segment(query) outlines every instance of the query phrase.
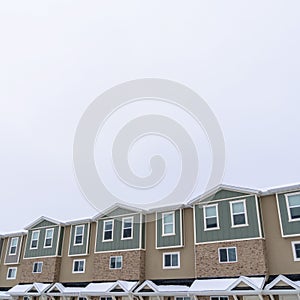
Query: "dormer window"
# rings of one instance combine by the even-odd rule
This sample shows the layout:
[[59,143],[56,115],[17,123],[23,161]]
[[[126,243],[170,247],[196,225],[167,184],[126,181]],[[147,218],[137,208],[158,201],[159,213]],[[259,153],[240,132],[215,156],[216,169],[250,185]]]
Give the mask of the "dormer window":
[[287,198],[287,207],[288,211],[289,221],[299,221],[300,219],[300,193],[296,193],[298,194],[293,194],[287,195],[286,200]]
[[9,253],[9,255],[16,255],[17,251],[17,247],[19,238],[17,237],[13,237],[11,240],[10,248]]
[[37,249],[38,247],[39,235],[40,231],[33,231],[32,234],[31,240],[30,249]]

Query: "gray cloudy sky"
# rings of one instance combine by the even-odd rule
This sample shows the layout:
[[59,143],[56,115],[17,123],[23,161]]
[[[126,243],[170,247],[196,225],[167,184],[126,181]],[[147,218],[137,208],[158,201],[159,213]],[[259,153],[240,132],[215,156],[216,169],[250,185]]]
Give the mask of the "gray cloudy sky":
[[80,118],[90,103],[104,91],[119,83],[138,78],[151,77],[164,78],[177,81],[187,85],[203,97],[214,112],[222,128],[226,144],[226,168],[224,178],[225,183],[250,187],[263,187],[295,182],[299,182],[300,161],[299,157],[300,141],[299,135],[300,121],[299,115],[300,105],[300,5],[299,1],[179,1],[17,1],[7,0],[0,3],[0,183],[1,214],[0,223],[0,232],[19,230],[41,215],[63,220],[96,215],[96,210],[89,205],[81,193],[74,175],[72,157],[73,138]]

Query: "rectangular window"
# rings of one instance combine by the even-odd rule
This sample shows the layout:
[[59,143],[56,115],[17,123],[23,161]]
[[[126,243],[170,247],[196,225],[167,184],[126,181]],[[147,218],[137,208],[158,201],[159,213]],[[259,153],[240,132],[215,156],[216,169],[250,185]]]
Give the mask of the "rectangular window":
[[19,239],[18,237],[15,237],[11,238],[10,248],[9,253],[9,255],[16,255],[17,251],[17,247]]
[[85,259],[81,259],[83,260],[74,260],[73,263],[73,273],[84,273],[85,271]]
[[37,231],[33,231],[32,234],[31,240],[30,249],[36,249],[38,248],[39,234],[41,232]]
[[17,267],[10,267],[12,268],[8,268],[7,276],[7,280],[11,280],[16,279],[17,271]]
[[231,215],[232,227],[245,226],[249,225],[248,224],[246,209],[246,201],[244,200],[237,200],[239,201],[234,201],[230,202]]
[[176,297],[176,300],[189,300],[192,298],[188,297]]
[[170,235],[174,235],[175,233],[175,216],[174,212],[168,212],[166,213],[162,213],[162,235],[165,236]]
[[132,239],[133,237],[133,217],[128,217],[130,218],[123,218],[122,221],[122,239]]
[[100,297],[100,300],[112,300],[112,297]]
[[112,269],[121,269],[122,267],[122,256],[111,256],[110,259],[110,263],[109,268]]
[[34,262],[33,266],[33,270],[32,273],[42,273],[43,262]]
[[113,239],[113,233],[114,221],[112,220],[105,220],[103,226],[103,241],[112,241]]
[[53,239],[54,229],[52,228],[50,229],[46,229],[45,238],[44,244],[44,248],[51,248],[52,246]]
[[297,194],[286,195],[288,212],[289,217],[289,221],[299,221],[300,219],[300,195],[299,193]]
[[214,296],[210,297],[210,300],[228,300],[228,297],[226,296]]
[[204,214],[204,225],[205,230],[219,229],[218,218],[218,206],[217,204],[213,204],[215,205],[204,206],[203,210]]
[[84,229],[84,225],[78,225],[76,226],[75,227],[75,232],[74,245],[83,245]]
[[229,247],[227,248],[219,248],[219,262],[222,263],[228,263],[237,262],[236,247]]
[[175,268],[180,268],[180,253],[178,252],[173,252],[171,253],[164,253],[163,256],[163,267],[164,269]]
[[294,241],[296,242],[292,242],[292,247],[293,251],[294,261],[300,261],[300,241]]

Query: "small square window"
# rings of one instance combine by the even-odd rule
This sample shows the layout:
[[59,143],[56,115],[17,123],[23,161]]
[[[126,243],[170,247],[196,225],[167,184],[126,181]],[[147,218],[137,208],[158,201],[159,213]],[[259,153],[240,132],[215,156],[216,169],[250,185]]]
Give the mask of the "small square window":
[[16,279],[17,271],[17,267],[11,267],[13,268],[8,268],[7,277],[8,280],[12,280]]
[[300,261],[300,241],[295,241],[297,242],[292,242],[292,246],[293,250],[294,261]]
[[173,252],[171,253],[164,253],[163,256],[163,267],[164,269],[173,268],[180,268],[180,256],[179,252]]
[[84,259],[82,260],[74,260],[73,263],[73,273],[84,273],[85,271],[85,261]]
[[17,251],[17,247],[19,239],[18,237],[15,237],[11,238],[10,248],[9,253],[9,255],[16,255]]
[[222,263],[226,263],[237,262],[236,247],[229,247],[227,248],[219,248],[219,262]]
[[33,270],[32,273],[42,273],[43,262],[34,262],[33,266]]
[[83,244],[84,230],[84,225],[77,225],[79,226],[75,226],[75,232],[74,245],[81,245]]
[[110,269],[122,269],[122,256],[111,256],[110,259]]
[[175,233],[175,216],[174,212],[168,212],[166,213],[162,213],[162,234],[163,236],[174,235]]

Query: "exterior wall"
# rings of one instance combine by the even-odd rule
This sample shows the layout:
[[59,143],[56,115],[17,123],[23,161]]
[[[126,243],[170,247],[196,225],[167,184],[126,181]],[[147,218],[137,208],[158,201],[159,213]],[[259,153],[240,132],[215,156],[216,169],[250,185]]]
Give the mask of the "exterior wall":
[[[56,282],[59,280],[59,273],[61,265],[61,258],[59,257],[49,257],[47,258],[24,259],[18,271],[19,273],[20,271],[20,278],[19,276],[20,283],[24,283],[43,282],[47,283]],[[32,273],[33,267],[33,263],[35,262],[43,262],[42,273]]]
[[[94,257],[93,278],[94,281],[104,281],[127,280],[145,280],[145,250],[134,250],[132,251],[128,251],[95,253]],[[121,269],[117,269],[111,270],[109,267],[110,256],[122,256],[123,264]]]
[[[82,255],[70,256],[68,254],[69,250],[69,246],[70,234],[71,226],[67,226],[65,229],[65,235],[63,247],[61,262],[60,274],[59,278],[59,282],[89,282],[93,281],[94,257],[94,250],[96,231],[96,222],[92,222],[90,225],[90,231],[88,245],[88,250],[86,255]],[[73,259],[85,259],[85,273],[78,273],[76,274],[72,273],[73,267]]]
[[[155,246],[155,214],[147,216],[146,229],[146,256],[145,263],[146,275],[146,279],[154,280],[155,279],[163,279],[186,278],[194,278],[195,276],[194,244],[193,223],[193,210],[190,208],[186,208],[182,210],[183,226],[183,232],[184,246],[177,248],[157,249]],[[180,269],[163,269],[163,252],[180,252]]]
[[282,237],[280,227],[279,214],[275,195],[271,195],[269,196],[265,196],[261,198],[261,209],[262,207],[264,225],[266,244],[266,255],[268,263],[269,273],[270,275],[287,274],[299,274],[300,266],[300,261],[294,261],[292,249],[292,241],[300,241],[300,236],[297,237],[287,238]]
[[[182,235],[182,209],[174,211],[175,230],[175,234],[170,236],[163,236],[162,233],[162,213],[160,212],[156,214],[156,247],[158,248],[183,246]],[[169,212],[173,212],[171,211],[166,211]]]
[[[218,209],[219,229],[208,230],[204,230],[204,223],[203,204],[197,204],[194,206],[195,212],[196,236],[196,243],[202,243],[216,241],[223,241],[240,239],[251,238],[257,238],[262,237],[261,226],[260,218],[257,213],[260,210],[257,206],[256,197],[253,195],[244,195],[241,197],[228,199],[226,198],[217,202],[212,201],[208,203],[204,200],[205,204],[218,204]],[[233,201],[243,200],[244,198],[246,201],[246,209],[247,213],[248,225],[246,226],[232,227],[231,220],[230,202]]]
[[[267,267],[265,255],[265,241],[262,239],[254,239],[256,240],[251,240],[227,242],[213,243],[196,245],[196,277],[225,277],[259,275],[267,275]],[[235,247],[237,248],[237,262],[233,263],[219,263],[219,259],[218,248]]]

